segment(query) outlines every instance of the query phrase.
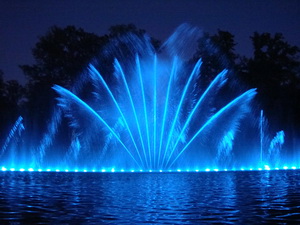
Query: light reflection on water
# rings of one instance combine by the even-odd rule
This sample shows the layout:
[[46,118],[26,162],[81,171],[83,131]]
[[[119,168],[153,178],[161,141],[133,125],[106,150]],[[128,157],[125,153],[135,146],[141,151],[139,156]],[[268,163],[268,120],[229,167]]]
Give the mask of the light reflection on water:
[[299,171],[254,171],[250,172],[226,172],[194,173],[54,173],[0,172],[0,221],[13,222],[17,224],[32,224],[36,223],[45,224],[77,224],[130,223],[134,224],[142,223],[198,224],[203,222],[214,223],[273,223],[300,222],[300,175]]

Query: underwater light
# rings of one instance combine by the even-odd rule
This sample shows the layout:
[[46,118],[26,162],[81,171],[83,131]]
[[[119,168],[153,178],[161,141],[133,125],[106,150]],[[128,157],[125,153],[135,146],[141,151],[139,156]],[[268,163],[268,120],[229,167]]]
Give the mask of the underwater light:
[[270,170],[270,167],[267,165],[265,165],[264,168],[266,170]]
[[289,166],[285,166],[281,168],[277,167],[276,168],[272,168],[268,165],[263,166],[265,167],[253,168],[249,168],[241,167],[241,168],[237,170],[236,168],[228,169],[222,169],[218,168],[210,169],[212,168],[200,169],[190,169],[182,170],[184,169],[170,170],[172,169],[166,170],[161,169],[157,170],[151,170],[153,169],[146,170],[138,169],[140,170],[130,169],[132,170],[118,169],[114,168],[108,169],[95,170],[95,169],[90,170],[86,169],[80,170],[76,169],[72,170],[66,169],[56,169],[54,170],[49,168],[47,169],[38,168],[40,169],[32,168],[25,169],[23,168],[18,169],[14,168],[11,168],[7,169],[7,168],[3,166],[0,171],[9,171],[13,172],[18,171],[22,172],[26,171],[31,172],[48,172],[52,171],[59,172],[77,172],[88,173],[93,172],[93,173],[97,172],[104,173],[121,173],[128,172],[132,173],[136,172],[143,173],[151,173],[155,172],[164,173],[178,172],[179,173],[181,172],[186,173],[205,172],[234,171],[257,171],[288,170],[300,170],[300,167],[293,166],[287,167]]

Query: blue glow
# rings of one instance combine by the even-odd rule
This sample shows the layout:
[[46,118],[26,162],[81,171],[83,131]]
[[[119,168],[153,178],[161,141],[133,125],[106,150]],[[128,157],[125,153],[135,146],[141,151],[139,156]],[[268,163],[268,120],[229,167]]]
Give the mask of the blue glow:
[[[177,172],[266,170],[297,169],[299,165],[292,162],[280,155],[285,137],[284,131],[279,131],[272,139],[263,110],[253,113],[252,101],[256,95],[256,89],[244,90],[233,90],[229,96],[223,97],[222,89],[231,76],[225,68],[208,84],[208,80],[199,78],[206,77],[205,70],[200,71],[203,62],[200,58],[196,63],[186,62],[185,55],[187,50],[178,48],[175,44],[164,43],[161,52],[157,53],[150,42],[142,40],[145,45],[153,47],[147,49],[133,48],[129,54],[121,49],[112,53],[109,47],[106,53],[112,56],[113,65],[106,65],[95,58],[75,84],[68,89],[54,84],[53,89],[58,96],[58,107],[50,118],[43,118],[49,122],[41,136],[43,140],[33,140],[27,143],[39,143],[31,146],[22,154],[23,159],[17,160],[19,153],[10,146],[17,146],[20,151],[24,149],[19,147],[28,140],[18,140],[23,127],[23,118],[19,117],[11,129],[0,152],[4,162],[1,171],[18,171],[94,172],[110,173],[127,172]],[[243,124],[255,124],[251,136],[255,136],[250,150],[243,147],[244,135]],[[180,30],[175,32],[180,43],[180,35]],[[69,124],[68,128],[63,126],[67,120]],[[138,37],[133,37],[134,40],[140,41]],[[64,140],[65,134],[71,134]],[[238,136],[238,129],[243,135]],[[59,148],[53,152],[54,146]],[[93,121],[92,126],[86,125]],[[194,35],[188,32],[184,35]],[[31,137],[29,132],[25,137]],[[18,164],[25,168],[16,167]]]
[[270,167],[267,165],[265,165],[264,168],[266,170],[270,170]]
[[[75,95],[71,92],[64,88],[58,85],[56,85],[52,88],[55,90],[61,95],[64,96],[66,96],[71,99],[78,104],[83,106],[85,108],[93,115],[102,122],[115,137],[128,153],[137,164],[138,166],[139,164],[128,149],[120,139],[119,137],[114,131],[98,113],[93,110],[90,106]],[[61,106],[63,106],[62,104]]]
[[[137,115],[136,110],[132,97],[130,89],[129,89],[127,81],[122,68],[120,65],[120,64],[116,58],[115,60],[115,64],[117,69],[121,74],[122,79],[125,85],[126,89],[130,102],[133,112],[137,127],[139,135],[140,138],[143,151],[146,163],[147,165],[148,163],[145,150],[144,143],[141,132],[140,124]],[[127,148],[126,148],[127,150],[133,158],[138,165],[139,165],[136,161],[134,157],[131,154]]]
[[195,75],[199,73],[199,70],[202,63],[201,59],[199,59],[194,68],[188,79],[187,83],[186,83],[183,91],[176,111],[175,116],[172,123],[171,129],[170,129],[167,141],[164,155],[163,159],[162,164],[163,165],[170,142],[173,135],[174,130],[176,123],[177,123],[179,114],[181,110],[184,99],[187,93],[187,91],[189,87],[191,82]]
[[[199,172],[206,172],[233,171],[263,171],[282,170],[278,167],[274,168],[270,168],[267,164],[264,168],[248,168],[250,169],[241,168],[238,170],[234,169],[236,168],[228,169],[224,169],[216,168],[212,169],[208,168],[204,169],[188,169],[182,170],[184,169],[178,169],[174,171],[179,173],[184,172],[188,173]],[[99,170],[99,173],[122,173],[126,172],[135,173],[133,172],[142,173],[151,173],[155,172],[164,173],[173,172],[173,170],[161,170],[163,169],[157,170],[133,170],[135,169],[128,170],[112,168],[113,169],[105,170],[106,169]],[[69,169],[57,169],[53,170],[49,169],[42,169],[28,168],[27,170],[23,168],[18,169],[18,170],[14,168],[10,168],[9,171],[13,172],[18,171],[25,172],[23,171],[34,172],[48,172],[52,171],[59,172],[70,172],[70,170]],[[76,172],[89,173],[95,173],[98,171],[94,169],[90,170],[85,169],[81,170],[76,169],[71,171]],[[284,170],[300,170],[300,167],[298,168],[295,166],[288,167],[286,166],[281,169]],[[9,170],[5,167],[2,167],[1,170],[2,172]]]
[[[160,138],[159,150],[158,157],[158,162],[160,162],[160,158],[161,154],[163,139],[165,130],[166,118],[168,110],[169,104],[169,99],[171,87],[171,82],[172,84],[173,77],[176,72],[177,64],[177,57],[175,57],[173,61],[171,73],[171,76],[169,78],[167,90],[165,103],[164,108],[162,123],[161,133]],[[157,164],[159,164],[160,167],[162,162]]]
[[96,75],[98,79],[95,80],[97,80],[99,79],[106,89],[112,99],[120,114],[128,131],[130,137],[133,143],[138,155],[141,162],[142,164],[143,162],[143,161],[140,154],[136,143],[131,130],[128,124],[126,117],[125,117],[123,112],[120,107],[119,103],[118,103],[110,89],[105,81],[98,71],[93,65],[89,65],[89,69],[92,75]]
[[249,90],[233,100],[215,114],[201,127],[191,139],[183,148],[172,162],[170,165],[171,167],[175,162],[188,147],[196,138],[207,126],[214,122],[214,120],[215,120],[232,107],[236,105],[237,104],[246,104],[253,99],[256,93],[256,89],[251,89]]

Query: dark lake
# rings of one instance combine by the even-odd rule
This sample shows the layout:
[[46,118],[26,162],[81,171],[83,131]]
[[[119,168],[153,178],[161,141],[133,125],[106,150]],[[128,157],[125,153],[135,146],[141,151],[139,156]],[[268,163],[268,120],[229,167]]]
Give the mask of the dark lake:
[[284,171],[203,172],[195,173],[80,173],[46,172],[0,172],[0,224],[123,224],[140,224],[144,223],[151,224],[191,224],[214,223],[242,224],[283,223],[300,223],[300,171],[294,170]]

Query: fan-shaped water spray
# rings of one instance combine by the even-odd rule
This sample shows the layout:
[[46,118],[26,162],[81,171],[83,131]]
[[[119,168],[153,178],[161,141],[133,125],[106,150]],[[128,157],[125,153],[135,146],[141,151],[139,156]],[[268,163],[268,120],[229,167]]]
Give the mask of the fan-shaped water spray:
[[[199,59],[193,62],[189,60],[193,54],[195,44],[201,33],[196,29],[187,25],[182,25],[174,33],[162,46],[159,50],[154,48],[149,37],[130,33],[116,38],[87,67],[80,77],[77,83],[69,90],[56,84],[53,89],[58,95],[58,106],[48,124],[48,128],[38,147],[30,151],[30,163],[26,163],[37,167],[94,168],[111,168],[115,167],[129,169],[134,168],[156,170],[182,167],[201,167],[221,164],[225,169],[240,159],[234,159],[233,151],[237,133],[241,130],[240,123],[251,110],[251,102],[256,94],[256,89],[244,90],[231,90],[229,79],[233,78],[226,68],[213,78],[209,85],[203,82],[201,64],[206,63]],[[270,145],[269,155],[278,153],[277,148],[283,144],[284,133],[278,133]],[[260,115],[260,155],[258,150],[256,161],[262,163],[263,115]],[[62,126],[63,116],[67,118],[69,124],[68,128]],[[232,97],[223,97],[224,93],[230,93]],[[64,140],[63,145],[56,139]],[[5,143],[2,152],[8,147]]]

